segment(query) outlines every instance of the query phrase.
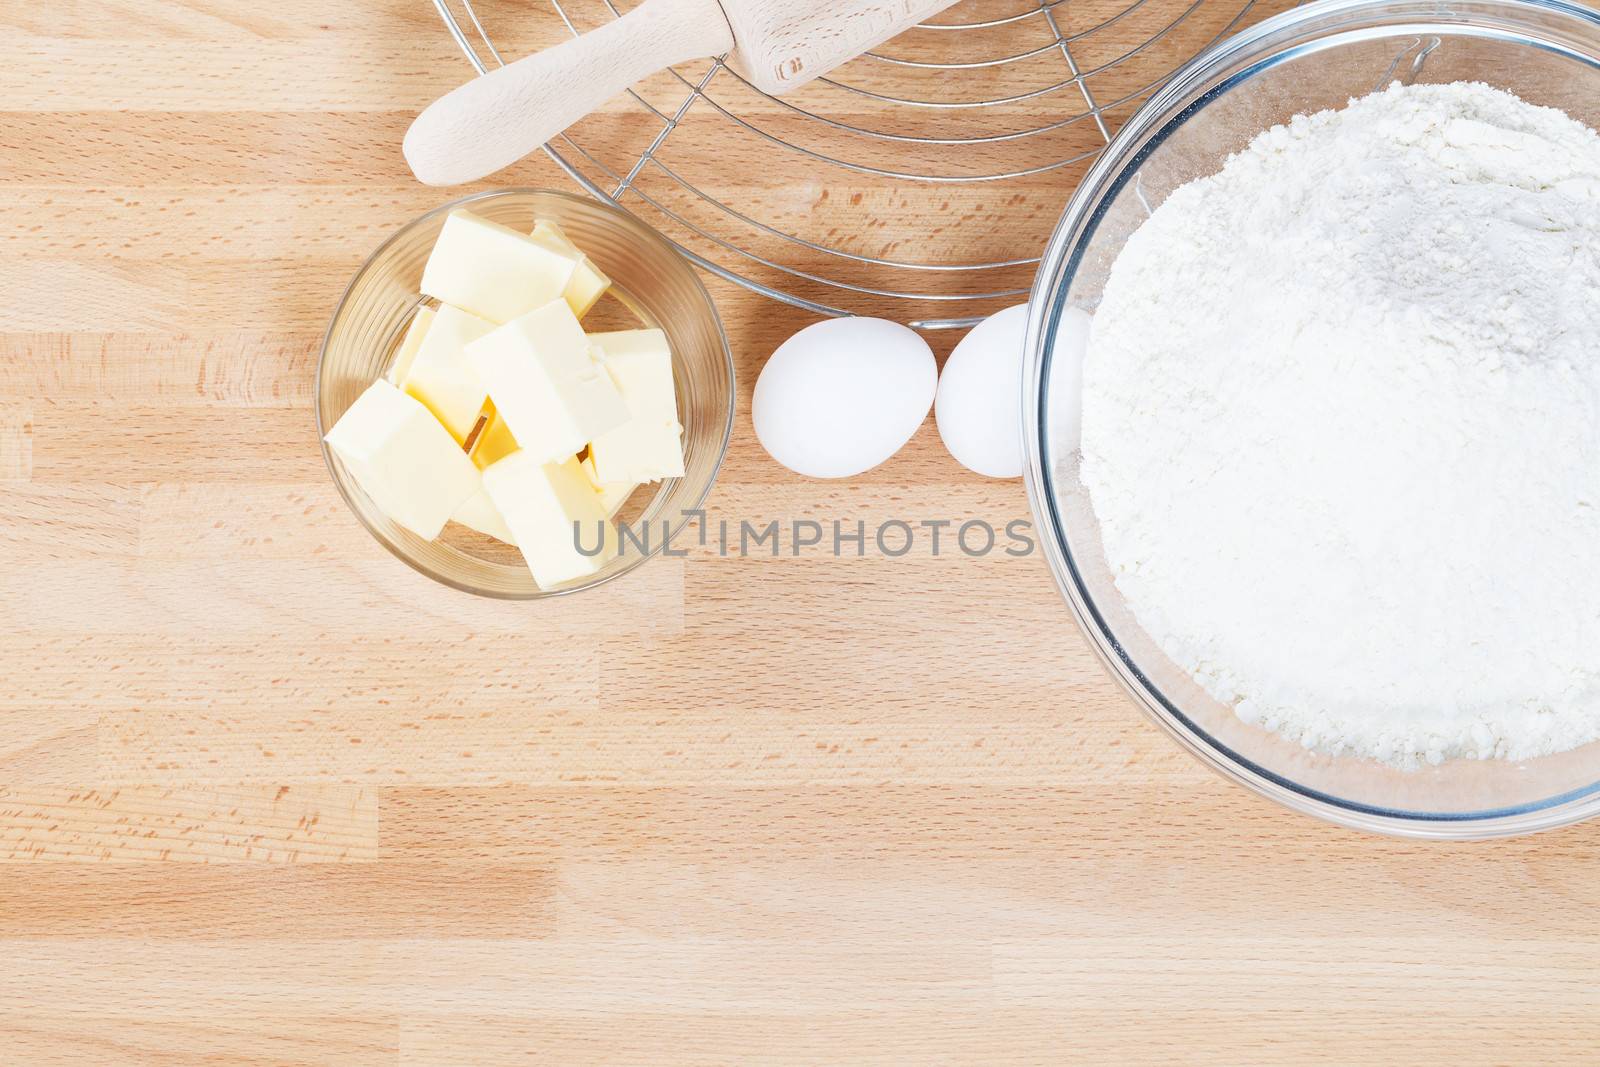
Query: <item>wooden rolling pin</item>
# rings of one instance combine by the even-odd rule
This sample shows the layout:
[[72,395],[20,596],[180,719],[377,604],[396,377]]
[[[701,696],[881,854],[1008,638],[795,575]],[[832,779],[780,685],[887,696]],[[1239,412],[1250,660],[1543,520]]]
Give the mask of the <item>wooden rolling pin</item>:
[[793,90],[952,4],[951,0],[646,0],[624,16],[591,32],[478,77],[434,102],[415,119],[404,139],[404,153],[416,177],[432,186],[475,181],[515,162],[638,81],[675,64],[725,54],[729,65],[757,88],[774,96]]

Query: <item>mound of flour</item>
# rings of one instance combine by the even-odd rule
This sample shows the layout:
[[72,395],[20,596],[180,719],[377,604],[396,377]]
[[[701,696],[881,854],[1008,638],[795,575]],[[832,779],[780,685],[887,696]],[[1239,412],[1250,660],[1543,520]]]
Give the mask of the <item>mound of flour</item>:
[[1600,136],[1565,115],[1477,83],[1390,89],[1264,132],[1219,172],[1176,190],[1130,239],[1114,265],[1092,328],[1083,374],[1082,471],[1118,586],[1140,623],[1174,661],[1241,716],[1318,750],[1367,756],[1405,767],[1457,757],[1523,759],[1600,739]]

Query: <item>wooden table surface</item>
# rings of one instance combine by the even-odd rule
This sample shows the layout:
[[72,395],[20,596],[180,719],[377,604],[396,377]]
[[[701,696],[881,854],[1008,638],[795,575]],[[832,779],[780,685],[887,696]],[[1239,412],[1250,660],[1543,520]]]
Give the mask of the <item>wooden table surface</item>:
[[[1598,824],[1505,843],[1432,845],[1365,837],[1288,813],[1210,775],[1136,714],[1078,637],[1040,559],[950,555],[658,560],[593,597],[540,606],[480,602],[428,583],[373,544],[339,502],[322,467],[311,412],[314,357],[330,309],[355,266],[386,233],[444,197],[411,182],[396,149],[408,116],[465,68],[422,0],[2,1],[0,500],[0,1063],[21,1064],[975,1063],[1593,1063],[1600,1052]],[[807,316],[713,284],[739,364],[740,418],[712,511],[732,518],[982,518],[999,525],[1028,513],[1021,485],[968,476],[942,450],[931,419],[893,462],[847,484],[809,483],[774,466],[756,445],[746,413],[760,360]],[[543,159],[520,165],[508,181],[569,187]]]

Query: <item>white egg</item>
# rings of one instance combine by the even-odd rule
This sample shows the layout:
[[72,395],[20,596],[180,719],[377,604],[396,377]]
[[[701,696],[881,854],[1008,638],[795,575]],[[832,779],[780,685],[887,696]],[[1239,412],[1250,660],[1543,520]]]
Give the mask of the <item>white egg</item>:
[[1024,463],[1020,424],[1022,399],[1021,384],[1028,305],[1022,304],[995,313],[973,328],[955,347],[945,365],[937,389],[936,420],[940,436],[953,457],[966,468],[991,478],[1014,478],[1022,475]]
[[891,321],[868,318],[841,318],[814,323],[792,336],[777,349],[762,370],[753,392],[752,419],[758,439],[775,461],[800,474],[817,478],[849,477],[871,469],[893,456],[914,435],[932,405],[937,385],[937,365],[929,346],[915,331]]

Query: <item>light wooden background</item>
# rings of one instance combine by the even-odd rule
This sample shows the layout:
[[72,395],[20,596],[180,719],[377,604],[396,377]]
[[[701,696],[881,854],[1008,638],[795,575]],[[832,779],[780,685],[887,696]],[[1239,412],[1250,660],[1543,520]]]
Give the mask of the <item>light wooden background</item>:
[[[538,607],[480,602],[431,585],[375,546],[340,505],[321,466],[310,409],[314,359],[326,316],[352,269],[387,232],[442,198],[410,181],[396,149],[409,113],[463,74],[463,64],[423,0],[60,0],[0,2],[0,501],[0,1063],[21,1064],[975,1063],[1593,1063],[1600,1054],[1598,825],[1500,844],[1428,846],[1364,837],[1283,812],[1210,776],[1137,715],[1085,649],[1038,558],[660,560],[594,596]],[[982,517],[998,524],[1027,512],[1021,486],[969,477],[943,453],[931,421],[894,461],[849,485],[806,484],[764,458],[744,414],[761,358],[806,318],[716,284],[741,373],[741,419],[712,508],[733,517]],[[564,187],[553,165],[535,160],[511,180]]]

